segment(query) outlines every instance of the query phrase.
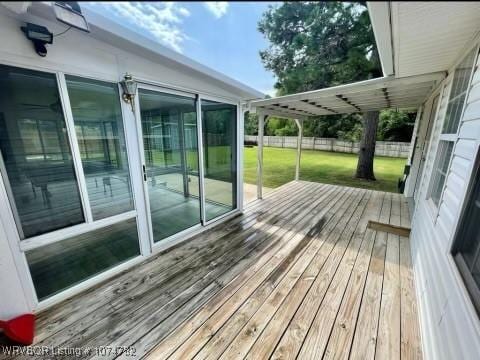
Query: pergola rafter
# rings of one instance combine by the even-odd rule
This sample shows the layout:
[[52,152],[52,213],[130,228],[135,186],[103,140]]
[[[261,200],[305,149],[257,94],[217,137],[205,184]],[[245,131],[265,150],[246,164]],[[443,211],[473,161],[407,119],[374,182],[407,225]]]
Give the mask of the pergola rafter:
[[299,180],[303,123],[312,117],[322,115],[347,114],[377,111],[390,108],[415,109],[419,107],[438,83],[446,76],[444,72],[402,78],[384,77],[343,85],[273,98],[252,101],[248,104],[252,111],[258,113],[259,117],[258,149],[257,184],[257,197],[262,198],[263,174],[263,134],[265,121],[271,116],[294,119],[299,131],[297,142],[297,154],[295,178]]

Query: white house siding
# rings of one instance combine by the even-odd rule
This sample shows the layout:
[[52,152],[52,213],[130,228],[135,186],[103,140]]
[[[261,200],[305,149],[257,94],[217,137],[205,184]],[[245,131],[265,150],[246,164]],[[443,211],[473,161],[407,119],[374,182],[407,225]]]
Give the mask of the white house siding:
[[455,146],[442,200],[438,210],[426,199],[431,173],[437,150],[440,131],[444,120],[453,72],[453,68],[449,72],[450,76],[443,82],[439,109],[434,126],[423,177],[412,223],[412,252],[422,327],[422,340],[424,345],[426,358],[433,359],[480,359],[480,322],[450,254],[454,233],[462,207],[472,168],[472,164],[477,151],[480,138],[480,71],[477,65],[468,96],[465,112],[460,124],[459,138]]

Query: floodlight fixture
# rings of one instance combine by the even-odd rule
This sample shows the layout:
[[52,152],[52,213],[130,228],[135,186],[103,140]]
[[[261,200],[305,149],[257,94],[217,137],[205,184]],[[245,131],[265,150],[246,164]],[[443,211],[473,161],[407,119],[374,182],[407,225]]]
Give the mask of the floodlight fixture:
[[26,23],[21,29],[25,34],[27,38],[32,41],[36,52],[39,56],[44,57],[47,55],[47,49],[45,44],[53,44],[53,35],[46,27],[30,23]]

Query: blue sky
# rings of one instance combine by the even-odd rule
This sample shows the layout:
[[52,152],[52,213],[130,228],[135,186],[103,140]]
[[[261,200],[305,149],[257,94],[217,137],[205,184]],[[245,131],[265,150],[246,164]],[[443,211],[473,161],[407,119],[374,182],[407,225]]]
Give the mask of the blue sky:
[[89,3],[83,5],[150,37],[162,44],[216,70],[236,79],[260,91],[272,95],[273,91],[274,77],[272,73],[264,69],[259,56],[259,50],[267,48],[268,43],[257,30],[257,24],[263,12],[273,3],[263,2],[154,2],[147,3],[135,2],[110,2],[108,3]]

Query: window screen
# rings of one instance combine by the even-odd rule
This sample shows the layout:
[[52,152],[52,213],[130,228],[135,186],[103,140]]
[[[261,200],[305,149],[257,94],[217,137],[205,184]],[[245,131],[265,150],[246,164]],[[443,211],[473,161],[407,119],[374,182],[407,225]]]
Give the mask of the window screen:
[[453,249],[453,255],[474,303],[480,313],[480,229],[478,224],[480,223],[480,176],[479,155],[477,155],[476,168],[472,175],[473,183],[471,186],[466,202],[467,204],[463,212]]
[[431,191],[431,197],[435,204],[438,206],[444,184],[446,179],[448,168],[449,163],[453,148],[454,143],[449,141],[440,141],[439,148],[437,153],[437,157],[432,176],[433,176],[433,181]]
[[0,66],[0,147],[1,151],[0,168],[6,180],[11,205],[20,235],[22,239],[31,237],[62,228],[84,222],[83,210],[69,142],[67,136],[67,131],[55,75],[46,73],[5,66]]
[[117,84],[85,79],[67,75],[66,80],[73,117],[83,166],[93,219],[97,220],[132,210],[134,207],[132,190],[128,165],[127,154],[121,107]]
[[450,93],[445,117],[433,170],[430,182],[429,196],[438,207],[446,179],[451,156],[456,139],[455,139],[459,126],[468,90],[472,70],[475,63],[478,48],[474,48],[471,52],[467,54],[460,64],[456,67]]
[[465,99],[472,70],[476,56],[476,48],[471,51],[457,67],[455,72],[447,108],[445,120],[443,125],[442,134],[455,134],[457,131]]

